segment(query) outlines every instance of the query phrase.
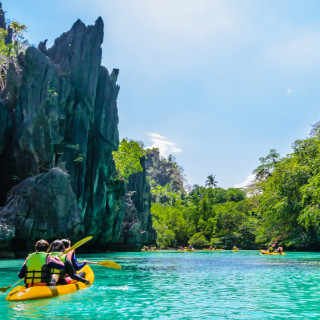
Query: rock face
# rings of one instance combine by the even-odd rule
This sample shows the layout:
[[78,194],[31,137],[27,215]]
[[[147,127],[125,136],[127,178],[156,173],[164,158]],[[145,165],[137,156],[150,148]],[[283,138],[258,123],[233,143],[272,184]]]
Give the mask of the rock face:
[[15,226],[15,236],[12,244],[15,252],[26,250],[26,248],[31,251],[35,244],[28,239],[38,239],[43,238],[47,239],[60,238],[64,238],[71,234],[77,237],[83,234],[83,222],[80,209],[77,204],[77,200],[73,192],[70,181],[70,176],[58,168],[53,168],[46,173],[42,173],[26,179],[11,189],[8,195],[8,199],[5,207],[0,211],[0,215],[8,222]]
[[168,159],[160,155],[159,149],[155,148],[147,149],[146,160],[145,164],[147,175],[151,181],[152,187],[160,186],[165,187],[163,186],[169,185],[173,192],[177,192],[183,189],[183,169],[176,162],[173,156],[169,155]]
[[130,177],[125,200],[126,206],[124,219],[122,225],[121,236],[117,244],[121,246],[123,250],[130,248],[133,250],[137,249],[139,244],[148,243],[152,243],[154,240],[154,234],[150,212],[151,204],[151,196],[149,183],[147,183],[145,165],[145,157],[141,161],[141,165],[144,169],[141,173],[134,174]]
[[[0,205],[4,206],[0,211],[0,217],[7,225],[6,239],[2,240],[2,230],[0,236],[0,244],[11,240],[11,244],[16,252],[31,249],[25,242],[33,242],[42,237],[52,239],[67,236],[73,240],[77,240],[83,235],[94,235],[92,246],[99,249],[137,248],[154,240],[155,234],[150,222],[150,193],[144,172],[131,178],[129,185],[115,179],[115,167],[111,153],[118,149],[118,124],[117,99],[119,87],[116,83],[119,70],[114,69],[111,74],[101,64],[101,46],[103,39],[103,22],[100,17],[93,26],[85,26],[79,19],[70,30],[55,40],[53,48],[47,49],[45,42],[40,43],[38,49],[30,47],[20,59],[22,75],[13,67],[8,71],[7,84],[0,107]],[[127,236],[127,224],[134,223],[134,232]]]

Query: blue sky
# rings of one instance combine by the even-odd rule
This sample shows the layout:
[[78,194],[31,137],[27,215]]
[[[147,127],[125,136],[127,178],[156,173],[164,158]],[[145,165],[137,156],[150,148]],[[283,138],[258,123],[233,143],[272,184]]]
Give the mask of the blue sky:
[[243,184],[259,164],[259,157],[266,156],[271,148],[276,148],[283,156],[290,152],[293,141],[307,137],[313,124],[320,120],[320,1],[276,0],[92,0],[57,0],[53,1],[33,0],[11,0],[2,2],[8,18],[25,24],[29,27],[26,36],[33,45],[47,38],[49,46],[62,33],[70,29],[73,23],[79,18],[87,24],[93,24],[99,15],[103,18],[105,25],[102,62],[110,71],[114,68],[120,68],[119,84],[121,88],[118,103],[120,122],[119,126],[120,136],[143,141],[146,146],[158,146],[164,154],[172,153],[184,168],[189,184],[203,184],[209,174],[215,174],[220,186],[225,188]]

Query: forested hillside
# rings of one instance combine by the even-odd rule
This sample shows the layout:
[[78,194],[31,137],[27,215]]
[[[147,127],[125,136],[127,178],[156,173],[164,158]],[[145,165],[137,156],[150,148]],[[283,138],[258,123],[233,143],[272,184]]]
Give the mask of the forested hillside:
[[256,178],[254,183],[246,189],[231,188],[227,189],[215,187],[216,183],[206,187],[195,185],[189,192],[183,189],[173,190],[170,186],[171,182],[163,186],[153,186],[152,191],[153,204],[151,209],[153,220],[153,225],[157,232],[157,244],[162,247],[167,247],[191,244],[196,247],[212,246],[229,249],[234,245],[246,249],[264,247],[271,243],[276,243],[290,249],[307,250],[320,248],[320,140],[317,130],[311,138],[295,141],[292,146],[292,153],[282,158],[273,148],[268,155],[259,159],[261,163],[254,171]]

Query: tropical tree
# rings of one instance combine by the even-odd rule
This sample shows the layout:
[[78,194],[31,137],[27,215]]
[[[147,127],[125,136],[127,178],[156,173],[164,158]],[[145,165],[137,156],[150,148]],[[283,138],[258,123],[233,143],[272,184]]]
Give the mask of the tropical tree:
[[140,159],[145,156],[145,151],[144,151],[141,143],[125,138],[120,142],[118,150],[113,152],[113,160],[114,160],[117,172],[117,178],[120,179],[122,178],[128,181],[128,179],[131,174],[141,172],[143,169],[140,162]]
[[261,165],[256,168],[253,172],[256,176],[257,181],[261,181],[271,176],[276,164],[280,161],[280,154],[275,150],[277,149],[271,149],[269,153],[266,157],[260,157],[259,160],[261,164]]
[[218,183],[218,181],[216,181],[216,179],[215,175],[212,175],[212,174],[208,176],[206,181],[205,184],[206,187],[216,187]]

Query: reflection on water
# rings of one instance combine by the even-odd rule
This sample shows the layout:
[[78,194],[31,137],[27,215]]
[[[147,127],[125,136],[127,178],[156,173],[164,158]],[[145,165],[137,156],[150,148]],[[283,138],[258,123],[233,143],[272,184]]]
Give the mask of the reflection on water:
[[8,311],[9,318],[13,319],[16,318],[28,318],[32,319],[43,318],[45,314],[48,314],[48,310],[47,306],[49,302],[49,301],[45,299],[43,300],[38,300],[26,302],[7,303]]
[[[154,252],[87,255],[86,258],[97,261],[112,260],[120,264],[123,269],[117,270],[94,266],[96,279],[93,286],[73,294],[49,299],[17,303],[4,301],[5,294],[0,294],[0,311],[1,319],[13,319],[17,318],[28,319],[48,318],[61,319],[125,319],[193,319],[201,317],[205,319],[287,319],[291,318],[312,319],[320,319],[320,297],[319,288],[320,274],[319,270],[320,254],[314,253],[289,253],[285,256],[262,256],[256,251],[245,251],[237,253],[223,252],[196,252],[192,253]],[[1,285],[7,285],[16,281],[16,274],[23,261],[19,260],[0,261],[0,273]]]

